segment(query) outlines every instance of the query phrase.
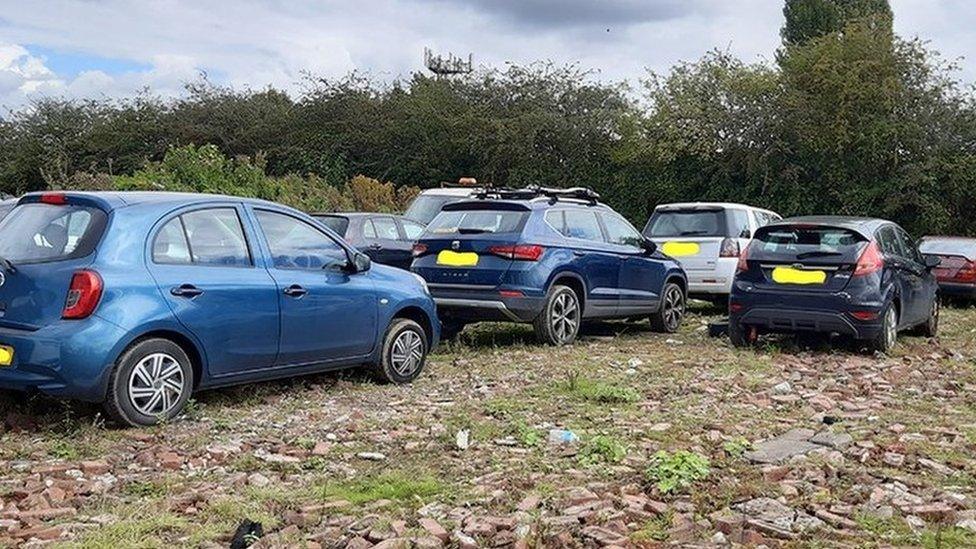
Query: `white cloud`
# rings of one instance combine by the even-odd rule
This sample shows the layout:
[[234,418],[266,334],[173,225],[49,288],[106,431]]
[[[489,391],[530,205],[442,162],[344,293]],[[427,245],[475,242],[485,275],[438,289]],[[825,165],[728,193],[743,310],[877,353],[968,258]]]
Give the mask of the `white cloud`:
[[[42,2],[0,1],[0,104],[19,106],[33,93],[61,93],[72,97],[127,96],[147,86],[160,95],[180,94],[183,84],[205,72],[212,81],[258,89],[270,85],[297,92],[304,73],[336,78],[358,69],[387,80],[422,69],[423,47],[463,55],[473,52],[476,64],[492,66],[548,60],[599,70],[601,79],[638,81],[646,68],[663,72],[680,60],[693,60],[718,47],[749,61],[772,60],[782,19],[782,0],[440,0],[217,0],[49,0]],[[969,0],[893,0],[897,28],[903,35],[921,35],[952,59],[969,52],[974,45],[970,30],[976,20],[976,3]],[[123,71],[81,66],[71,75],[55,75],[42,58],[30,54],[27,43],[50,51],[126,61],[140,68]],[[963,76],[972,81],[976,74],[967,60]]]

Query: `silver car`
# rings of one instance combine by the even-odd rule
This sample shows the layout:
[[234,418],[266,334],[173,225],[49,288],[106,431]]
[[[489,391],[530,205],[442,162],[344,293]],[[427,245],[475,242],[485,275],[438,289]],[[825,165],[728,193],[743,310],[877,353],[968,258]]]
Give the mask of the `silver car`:
[[781,219],[780,215],[772,211],[734,203],[675,203],[656,206],[643,231],[643,235],[656,243],[661,251],[679,261],[687,274],[689,297],[709,300],[721,306],[725,306],[730,292],[739,256],[748,244],[756,229],[771,222]]

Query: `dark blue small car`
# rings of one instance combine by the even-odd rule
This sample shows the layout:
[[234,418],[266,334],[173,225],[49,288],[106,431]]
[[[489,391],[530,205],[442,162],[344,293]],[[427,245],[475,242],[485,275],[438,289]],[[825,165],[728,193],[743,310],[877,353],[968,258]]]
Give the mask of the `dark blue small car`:
[[919,251],[917,243],[897,224],[878,219],[831,216],[788,218],[760,228],[740,259],[731,294],[729,334],[733,345],[744,346],[753,343],[759,334],[812,332],[840,334],[867,342],[871,349],[886,352],[894,345],[898,331],[914,329],[921,335],[932,336],[937,334],[939,314],[938,284],[932,271],[939,263],[938,258],[926,258]]
[[532,323],[541,342],[558,346],[574,341],[584,320],[646,316],[657,331],[676,332],[684,313],[687,282],[680,264],[658,252],[628,221],[608,207],[597,202],[597,195],[582,189],[561,190],[529,189],[518,191],[487,191],[478,198],[445,205],[415,246],[412,270],[425,278],[436,301],[446,337],[458,332],[467,323],[490,320]]
[[381,380],[397,383],[409,382],[421,373],[428,352],[438,343],[439,327],[434,303],[421,277],[396,269],[374,264],[308,215],[268,202],[223,196],[167,193],[69,193],[25,195],[0,226],[0,388],[41,392],[58,397],[103,402],[110,417],[129,425],[148,425],[177,415],[195,390],[362,365],[369,366]]

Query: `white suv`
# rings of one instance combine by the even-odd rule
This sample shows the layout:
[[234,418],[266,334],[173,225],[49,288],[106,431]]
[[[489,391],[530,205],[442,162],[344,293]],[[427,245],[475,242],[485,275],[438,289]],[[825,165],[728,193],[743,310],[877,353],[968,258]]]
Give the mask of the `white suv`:
[[475,186],[452,186],[428,189],[421,192],[411,203],[404,214],[405,217],[426,225],[439,213],[445,204],[470,198],[485,189]]
[[725,307],[735,273],[739,255],[749,243],[756,229],[773,221],[780,220],[781,216],[771,211],[734,203],[676,203],[657,206],[644,228],[643,235],[656,243],[661,251],[679,261],[687,274],[689,296],[713,301],[718,305]]

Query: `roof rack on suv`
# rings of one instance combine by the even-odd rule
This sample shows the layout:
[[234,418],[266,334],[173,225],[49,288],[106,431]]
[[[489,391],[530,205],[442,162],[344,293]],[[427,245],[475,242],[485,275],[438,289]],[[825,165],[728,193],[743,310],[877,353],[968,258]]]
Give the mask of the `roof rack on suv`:
[[561,189],[536,186],[531,186],[523,189],[495,188],[484,189],[474,195],[477,199],[519,199],[526,200],[541,197],[547,197],[553,202],[563,199],[572,199],[585,201],[595,205],[601,196],[591,189],[580,187]]

